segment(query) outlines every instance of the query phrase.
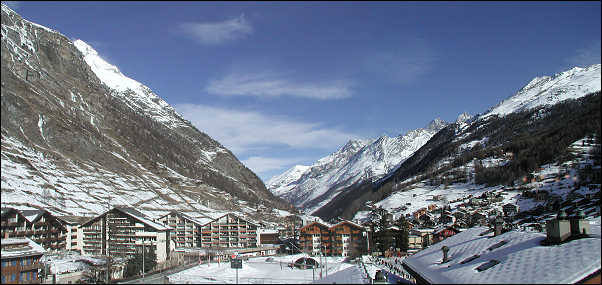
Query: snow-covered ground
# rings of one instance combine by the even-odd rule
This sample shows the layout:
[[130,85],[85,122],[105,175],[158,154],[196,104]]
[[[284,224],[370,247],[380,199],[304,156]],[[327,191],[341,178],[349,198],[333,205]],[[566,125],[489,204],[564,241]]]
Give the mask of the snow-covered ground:
[[[291,268],[286,266],[299,258],[308,255],[302,254],[295,255],[251,258],[247,261],[243,261],[242,269],[238,269],[238,275],[239,283],[244,284],[296,284],[319,283],[359,283],[364,284],[369,282],[365,277],[363,270],[359,264],[349,263],[345,263],[343,257],[327,257],[328,275],[326,277],[326,267],[322,268],[322,273],[323,279],[320,281],[320,267],[314,270],[310,269],[303,269]],[[202,264],[181,272],[168,276],[170,283],[187,284],[210,283],[225,283],[232,284],[236,283],[236,269],[231,269],[229,261],[220,263]],[[313,257],[318,261],[320,257]]]

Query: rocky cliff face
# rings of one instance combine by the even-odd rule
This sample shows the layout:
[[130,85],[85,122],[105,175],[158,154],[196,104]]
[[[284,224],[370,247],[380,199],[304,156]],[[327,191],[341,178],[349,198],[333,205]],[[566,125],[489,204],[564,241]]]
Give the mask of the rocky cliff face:
[[109,203],[131,205],[150,212],[177,209],[192,211],[210,211],[214,209],[237,209],[262,203],[276,208],[287,208],[288,204],[272,195],[257,176],[238,161],[230,151],[183,119],[170,106],[147,87],[121,74],[118,69],[99,58],[91,47],[78,40],[75,44],[59,33],[23,19],[13,11],[2,4],[2,73],[1,77],[2,193],[2,205],[29,205],[47,208],[58,213],[71,214],[96,214],[104,211]]

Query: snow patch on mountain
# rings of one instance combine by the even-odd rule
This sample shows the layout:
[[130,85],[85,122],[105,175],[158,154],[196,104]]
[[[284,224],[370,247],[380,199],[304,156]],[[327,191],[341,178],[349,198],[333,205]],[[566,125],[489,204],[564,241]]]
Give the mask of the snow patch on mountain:
[[374,181],[384,176],[396,168],[429,140],[435,134],[448,124],[439,118],[429,123],[428,127],[413,130],[405,134],[394,137],[382,136],[377,139],[357,140],[351,140],[336,152],[320,159],[308,167],[294,167],[282,174],[271,179],[267,184],[268,189],[275,195],[288,201],[310,213],[318,209],[327,203],[343,189],[361,181]]
[[295,166],[283,173],[277,176],[273,177],[267,181],[266,186],[269,189],[275,189],[279,192],[272,192],[276,195],[281,195],[294,188],[295,184],[294,183],[311,167],[309,166],[299,165],[295,165]]
[[511,113],[530,109],[541,106],[548,106],[553,105],[568,99],[576,99],[597,91],[601,90],[601,64],[595,64],[585,68],[575,67],[567,71],[550,76],[537,77],[532,80],[522,88],[513,96],[503,101],[481,117],[485,118],[494,115],[504,116]]
[[72,42],[75,46],[82,54],[86,62],[101,81],[110,88],[118,92],[115,95],[121,98],[133,109],[140,112],[144,112],[155,120],[162,123],[171,128],[181,127],[185,127],[184,120],[169,104],[153,93],[151,89],[139,82],[128,77],[121,73],[116,66],[109,63],[100,57],[97,51],[84,41],[79,39]]

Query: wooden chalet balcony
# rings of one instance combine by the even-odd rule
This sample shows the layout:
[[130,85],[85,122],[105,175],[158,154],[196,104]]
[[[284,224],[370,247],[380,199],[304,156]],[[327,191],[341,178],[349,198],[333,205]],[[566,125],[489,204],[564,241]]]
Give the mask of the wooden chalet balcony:
[[38,263],[35,263],[27,265],[22,265],[18,266],[18,271],[22,272],[24,271],[28,271],[35,270],[43,268],[42,264]]

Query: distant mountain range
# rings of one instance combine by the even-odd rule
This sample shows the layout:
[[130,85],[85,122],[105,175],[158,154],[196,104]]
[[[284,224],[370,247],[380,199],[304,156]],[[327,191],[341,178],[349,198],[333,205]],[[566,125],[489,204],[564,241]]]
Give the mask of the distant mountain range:
[[[269,180],[267,186],[272,193],[287,200],[308,213],[313,213],[323,218],[329,218],[344,213],[347,218],[351,217],[360,205],[359,197],[364,194],[349,194],[358,189],[366,189],[367,185],[377,193],[380,186],[394,178],[397,183],[411,174],[401,175],[406,168],[400,166],[413,165],[415,170],[417,160],[420,165],[430,165],[429,170],[420,167],[410,175],[418,175],[436,169],[445,162],[439,160],[436,152],[446,144],[463,142],[469,138],[474,140],[458,146],[457,153],[470,149],[479,142],[486,144],[488,137],[472,137],[472,133],[491,118],[503,117],[515,113],[552,106],[568,99],[576,99],[600,90],[600,63],[584,68],[576,67],[567,71],[551,76],[538,77],[532,80],[515,94],[479,116],[472,117],[468,114],[461,114],[455,123],[448,124],[436,119],[426,128],[412,131],[402,136],[391,138],[385,136],[373,141],[352,140],[337,152],[319,160],[311,166],[297,166]],[[380,201],[385,193],[364,196],[375,202]],[[352,202],[357,204],[353,207],[348,206]],[[452,155],[445,160],[454,160]],[[430,157],[437,160],[429,161]]]
[[[417,129],[396,137],[382,136],[375,140],[351,140],[335,153],[320,159],[310,166],[295,166],[284,173],[271,179],[266,183],[268,188],[275,195],[288,201],[309,213],[326,203],[343,189],[361,181],[373,181],[379,179],[396,168],[403,161],[410,156],[436,133],[448,124],[440,119],[434,119],[427,127]],[[464,114],[458,119],[465,119],[471,116]]]

